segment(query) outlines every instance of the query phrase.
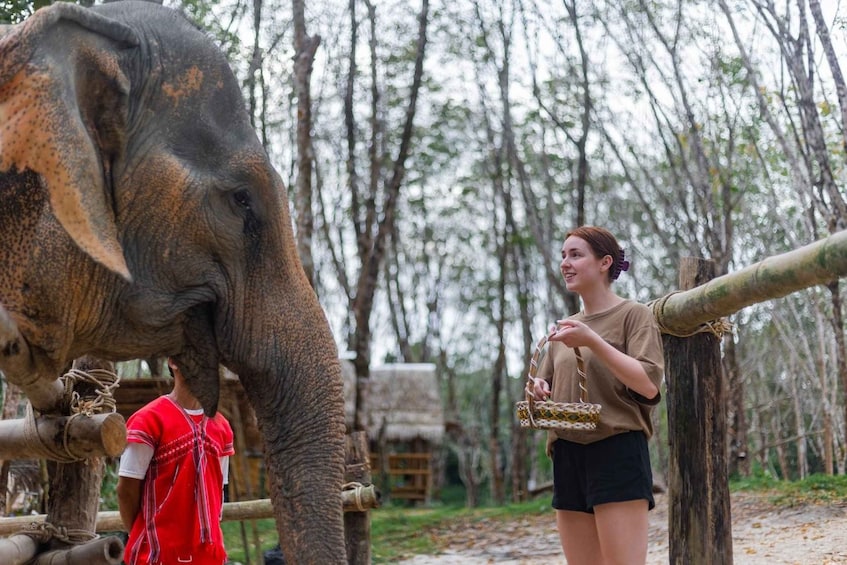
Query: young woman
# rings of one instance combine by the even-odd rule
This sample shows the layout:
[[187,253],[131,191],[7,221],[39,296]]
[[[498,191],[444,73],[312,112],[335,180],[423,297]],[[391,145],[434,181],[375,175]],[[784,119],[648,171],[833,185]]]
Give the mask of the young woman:
[[561,272],[568,289],[580,296],[584,310],[564,320],[559,320],[549,335],[549,350],[540,364],[536,380],[529,386],[536,399],[551,399],[556,402],[579,402],[579,390],[576,357],[573,348],[579,347],[585,364],[589,402],[602,404],[600,422],[594,431],[563,430],[548,433],[548,453],[553,459],[554,478],[553,506],[557,512],[557,526],[563,550],[569,565],[644,564],[647,552],[648,510],[653,508],[652,477],[647,441],[652,434],[651,411],[660,400],[660,386],[663,375],[663,357],[661,336],[652,313],[646,306],[620,297],[611,289],[611,284],[629,265],[615,237],[606,229],[584,225],[569,232],[562,248]]

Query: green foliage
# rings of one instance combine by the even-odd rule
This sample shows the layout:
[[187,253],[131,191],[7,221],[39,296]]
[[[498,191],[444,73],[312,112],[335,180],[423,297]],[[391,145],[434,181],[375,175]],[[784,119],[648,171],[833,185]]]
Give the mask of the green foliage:
[[[278,536],[274,519],[257,520],[240,522],[222,522],[222,528],[229,561],[236,563],[247,563],[246,551],[250,552],[252,563],[258,562],[258,555],[276,546],[278,542]],[[255,544],[257,540],[261,550],[256,551]]]
[[100,511],[113,511],[118,510],[118,505],[116,488],[118,479],[118,470],[117,459],[112,463],[106,462],[103,479],[101,484],[100,507]]
[[847,476],[843,475],[832,476],[821,474],[814,474],[800,481],[780,481],[767,472],[759,472],[748,478],[730,481],[730,491],[745,491],[764,492],[768,493],[770,502],[778,506],[792,507],[804,504],[827,504],[837,502],[843,502],[847,497]]
[[461,529],[472,530],[483,521],[502,523],[504,528],[510,523],[528,515],[548,513],[553,513],[547,498],[522,503],[496,507],[487,507],[472,509],[456,506],[425,509],[411,509],[391,508],[379,509],[372,512],[371,529],[373,563],[393,563],[416,554],[430,554],[439,550],[439,532]]
[[[432,553],[438,550],[438,532],[446,529],[469,528],[485,519],[505,524],[527,515],[552,512],[547,497],[532,501],[499,507],[488,507],[468,509],[461,505],[461,500],[452,504],[428,508],[410,508],[399,505],[384,507],[371,511],[371,539],[373,563],[393,563],[412,555]],[[264,519],[251,522],[226,522],[222,524],[229,561],[245,563],[245,539],[252,555],[256,554],[254,543],[257,538],[262,552],[272,548],[279,542],[273,519]],[[454,499],[464,499],[456,491]]]
[[[19,23],[40,8],[51,4],[50,0],[0,0],[0,25],[7,24],[14,24]],[[79,2],[77,3],[85,4],[85,2]]]
[[758,465],[755,471],[750,477],[741,477],[730,479],[730,491],[761,491],[775,488],[781,481],[773,476],[770,472],[762,470]]

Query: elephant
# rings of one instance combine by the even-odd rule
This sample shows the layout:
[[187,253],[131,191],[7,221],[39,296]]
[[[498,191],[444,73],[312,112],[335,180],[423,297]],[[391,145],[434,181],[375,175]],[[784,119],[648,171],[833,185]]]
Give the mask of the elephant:
[[344,470],[345,430],[341,374],[337,348],[328,321],[298,257],[285,186],[253,129],[237,80],[218,46],[179,12],[152,2],[127,0],[88,7],[59,2],[38,10],[21,23],[0,28],[0,371],[27,392],[35,410],[54,410],[56,378],[71,361],[86,354],[113,361],[171,355],[184,369],[190,388],[210,416],[217,411],[220,365],[237,374],[255,411],[264,442],[269,488],[283,551],[289,563],[346,563],[341,495]]

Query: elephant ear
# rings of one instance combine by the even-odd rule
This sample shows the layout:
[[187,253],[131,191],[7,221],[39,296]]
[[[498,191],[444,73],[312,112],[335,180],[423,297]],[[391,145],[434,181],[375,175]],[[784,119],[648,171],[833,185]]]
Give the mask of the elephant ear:
[[72,4],[57,3],[37,11],[23,23],[0,30],[0,172],[31,170],[38,173],[47,190],[54,215],[78,246],[96,261],[127,280],[131,278],[118,238],[111,187],[111,162],[123,151],[128,112],[129,82],[118,64],[118,49],[138,45],[135,33],[124,25]]

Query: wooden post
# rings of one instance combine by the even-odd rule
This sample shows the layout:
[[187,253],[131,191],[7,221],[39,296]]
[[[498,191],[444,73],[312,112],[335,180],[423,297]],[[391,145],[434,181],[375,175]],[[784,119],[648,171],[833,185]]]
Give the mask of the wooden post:
[[[359,512],[345,512],[344,519],[345,540],[347,553],[347,560],[350,565],[370,565],[371,561],[370,532],[370,516],[366,510]],[[345,483],[354,483],[369,484],[371,480],[367,433],[363,431],[356,431],[346,437],[346,458]]]
[[[240,398],[243,393],[243,387],[237,378],[230,379],[225,374],[229,371],[223,368],[222,382],[232,383],[223,390],[228,391],[227,397],[230,423],[233,430],[237,454],[230,458],[230,497],[233,502],[252,501],[255,497],[248,459],[248,444],[244,428],[245,419],[240,408]],[[259,536],[258,525],[254,519],[249,518],[250,526],[253,542],[253,549],[256,553],[257,563],[262,564],[264,560]],[[251,565],[251,549],[247,539],[247,533],[244,520],[240,520],[240,529],[244,551],[246,565]],[[247,416],[249,420],[255,421],[255,414],[249,408]]]
[[[727,471],[726,418],[726,396],[720,360],[720,340],[711,333],[698,333],[688,338],[664,335],[669,435],[669,564],[728,565],[733,563],[730,506]],[[702,284],[714,277],[714,263],[696,258],[684,258],[681,263],[679,280],[681,289],[689,289]]]
[[[48,499],[46,521],[54,526],[67,528],[68,532],[84,532],[93,536],[99,507],[100,490],[105,468],[105,463],[102,457],[92,457],[84,461],[72,463],[48,463],[51,495]],[[67,563],[84,563],[87,555],[91,564],[91,551],[102,556],[95,563],[113,562],[109,560],[115,551],[116,544],[120,546],[118,560],[123,549],[123,542],[115,537],[104,539],[109,541],[93,547],[75,549],[74,555],[80,555],[79,560],[75,561],[68,559]],[[113,363],[89,357],[85,357],[74,362],[74,368],[84,371],[99,369],[114,371]],[[50,546],[50,550],[67,550],[72,543],[87,541],[78,539],[64,540],[53,537]],[[74,390],[84,398],[91,396],[92,388],[91,383],[78,383]],[[35,561],[39,563],[60,563],[58,555],[55,561]]]

